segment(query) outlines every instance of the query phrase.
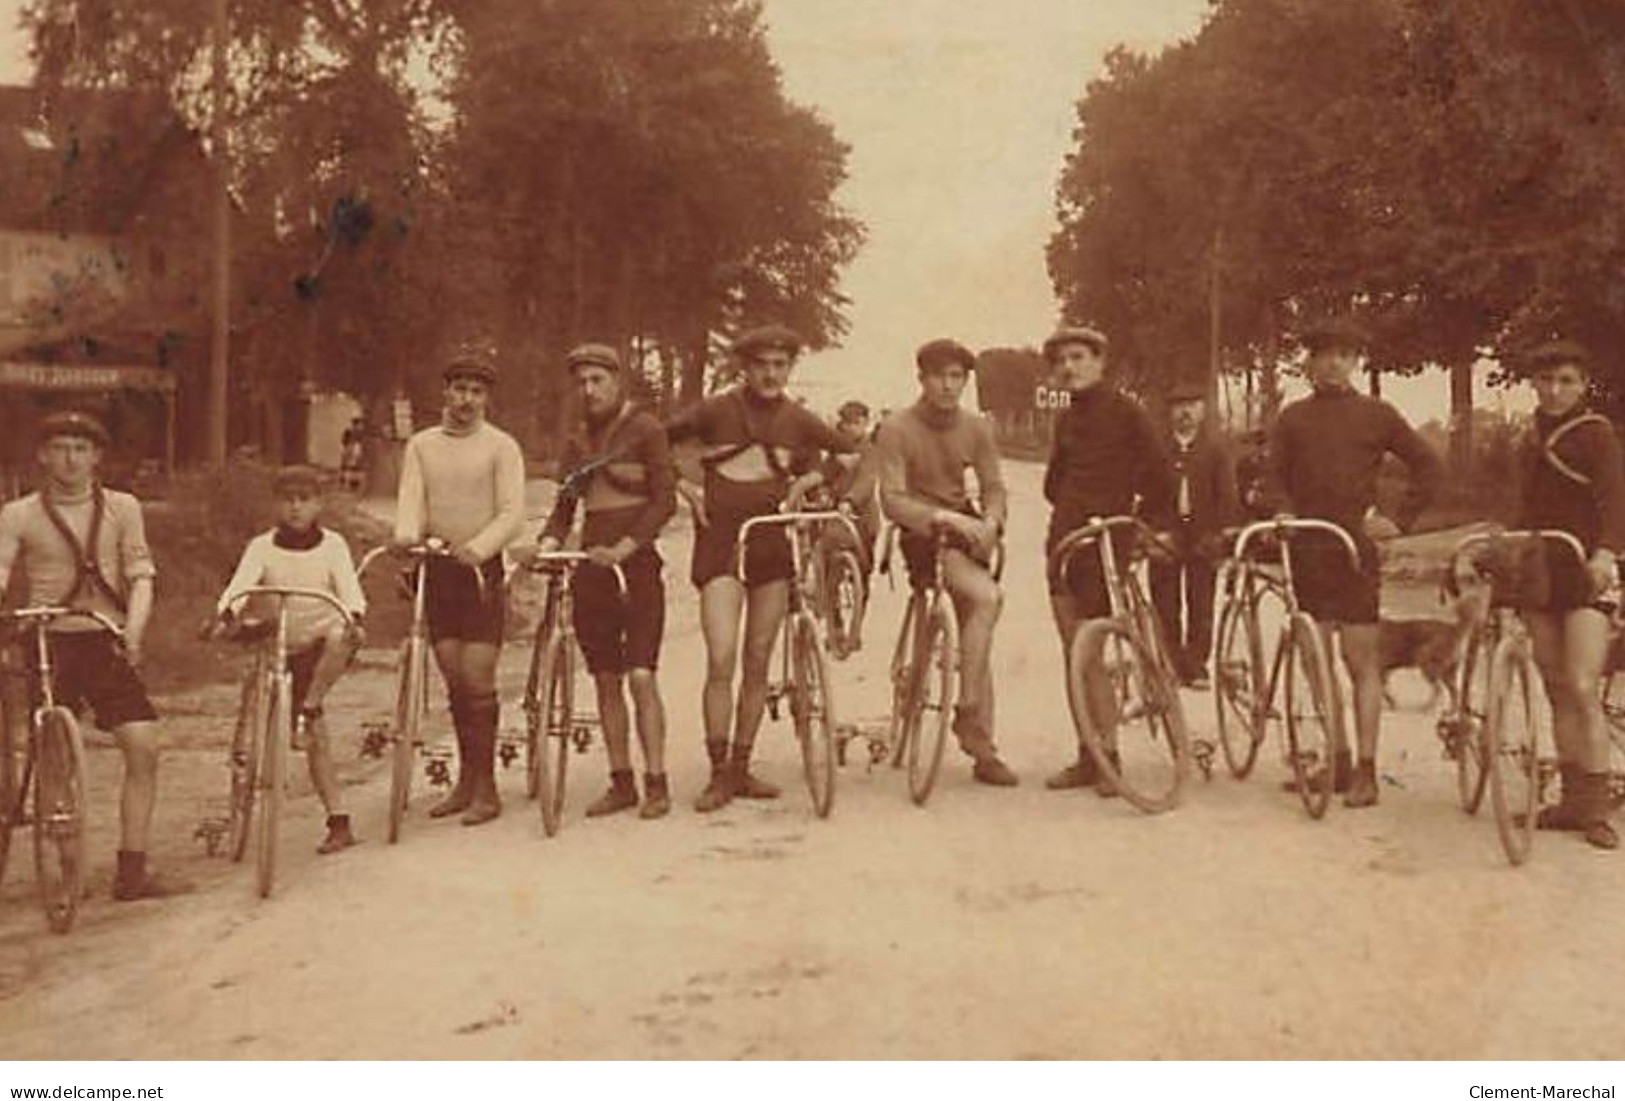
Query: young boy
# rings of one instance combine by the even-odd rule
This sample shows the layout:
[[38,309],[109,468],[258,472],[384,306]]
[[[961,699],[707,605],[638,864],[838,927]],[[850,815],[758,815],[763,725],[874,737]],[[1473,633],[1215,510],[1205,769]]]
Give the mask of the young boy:
[[276,615],[275,600],[267,597],[237,599],[254,585],[301,588],[331,592],[356,620],[354,629],[326,602],[308,597],[287,600],[287,645],[295,721],[295,748],[304,748],[311,780],[326,810],[327,835],[316,850],[325,856],[356,844],[334,767],[322,706],[327,692],[347,668],[360,643],[359,619],[365,614],[365,600],[345,538],[317,524],[322,505],[318,472],[308,466],[289,466],[278,473],[273,484],[277,505],[277,526],[249,541],[234,574],[216,605],[217,614],[225,624]]

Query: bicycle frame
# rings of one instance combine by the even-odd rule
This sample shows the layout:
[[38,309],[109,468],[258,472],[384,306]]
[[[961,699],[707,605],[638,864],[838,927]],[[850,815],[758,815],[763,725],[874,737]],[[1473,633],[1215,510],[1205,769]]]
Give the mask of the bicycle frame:
[[758,528],[787,527],[792,559],[792,575],[788,582],[787,606],[781,629],[784,644],[781,648],[781,679],[768,687],[768,705],[773,716],[777,717],[777,704],[791,678],[791,652],[790,642],[795,616],[805,611],[817,617],[816,602],[808,599],[806,569],[815,556],[809,546],[811,526],[827,522],[843,523],[855,539],[859,538],[855,524],[838,510],[799,510],[753,517],[745,520],[736,536],[735,573],[741,584],[745,584],[746,551],[751,533]]

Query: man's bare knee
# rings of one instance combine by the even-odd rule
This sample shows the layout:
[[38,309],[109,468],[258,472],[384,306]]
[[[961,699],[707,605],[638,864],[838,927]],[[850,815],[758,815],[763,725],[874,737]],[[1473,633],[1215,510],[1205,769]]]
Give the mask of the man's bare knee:
[[124,758],[127,771],[132,774],[150,774],[156,771],[159,753],[159,738],[156,723],[129,723],[117,730],[116,737]]

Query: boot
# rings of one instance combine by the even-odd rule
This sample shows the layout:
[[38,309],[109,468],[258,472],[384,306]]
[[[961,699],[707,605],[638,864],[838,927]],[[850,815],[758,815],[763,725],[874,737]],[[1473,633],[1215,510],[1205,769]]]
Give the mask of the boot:
[[493,820],[501,814],[501,806],[495,783],[495,739],[499,715],[496,699],[493,694],[485,699],[470,701],[468,711],[468,737],[469,763],[472,773],[470,789],[471,799],[460,820],[464,826],[476,826]]
[[1588,844],[1600,849],[1611,850],[1618,848],[1620,839],[1609,821],[1612,804],[1609,773],[1582,773],[1578,796],[1575,801],[1578,806],[1577,815],[1584,838]]
[[467,810],[472,800],[472,773],[469,742],[466,730],[468,723],[466,704],[460,694],[453,693],[450,697],[450,708],[458,749],[458,774],[451,791],[428,810],[429,817],[437,819],[459,814]]
[[695,810],[700,813],[708,813],[722,808],[732,801],[734,794],[734,767],[728,763],[713,763],[709,782],[694,804]]
[[358,839],[352,833],[349,814],[334,814],[327,818],[327,835],[316,850],[318,854],[327,855],[341,851],[358,843]]
[[1093,786],[1098,781],[1099,769],[1092,755],[1082,748],[1075,762],[1049,777],[1046,781],[1046,787],[1050,790],[1068,790]]
[[1343,801],[1345,806],[1351,808],[1362,808],[1376,805],[1379,800],[1379,790],[1376,777],[1374,760],[1360,760],[1355,769]]
[[639,801],[632,770],[612,770],[610,787],[602,796],[588,807],[585,813],[588,818],[605,816],[637,806]]
[[639,817],[646,820],[663,818],[670,812],[671,803],[666,775],[662,773],[645,773],[645,798],[639,812]]
[[1584,771],[1575,763],[1559,762],[1560,787],[1558,804],[1539,809],[1536,818],[1536,828],[1543,830],[1577,831],[1583,828],[1576,797],[1585,786]]
[[[1348,792],[1355,772],[1352,754],[1347,750],[1338,750],[1334,758],[1332,780],[1332,793],[1343,794]],[[1282,782],[1282,790],[1293,793],[1298,793],[1297,779],[1293,778]],[[1318,787],[1324,783],[1324,770],[1318,770],[1310,775],[1310,783]]]
[[161,877],[147,870],[146,863],[146,853],[121,850],[117,853],[117,868],[111,896],[117,901],[134,901],[146,899],[157,899],[190,892],[193,888],[189,882]]
[[749,766],[750,757],[753,750],[753,744],[741,744],[736,742],[733,747],[732,756],[732,763],[734,771],[734,797],[759,800],[770,800],[780,798],[781,792],[779,786],[752,775]]
[[978,782],[992,786],[1009,787],[1016,786],[1019,781],[1017,775],[993,752],[989,751],[978,757],[973,765],[972,776]]

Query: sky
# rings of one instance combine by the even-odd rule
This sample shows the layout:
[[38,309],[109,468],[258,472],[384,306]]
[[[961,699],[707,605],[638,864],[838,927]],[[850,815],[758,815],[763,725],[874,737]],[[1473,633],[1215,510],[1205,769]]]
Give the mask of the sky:
[[[860,397],[876,407],[903,405],[914,396],[912,350],[930,338],[949,335],[974,348],[1038,343],[1059,318],[1045,266],[1044,247],[1055,225],[1054,190],[1070,140],[1076,102],[1115,44],[1151,52],[1198,31],[1208,0],[763,0],[769,39],[790,97],[819,110],[851,148],[849,178],[837,197],[868,226],[868,242],[842,279],[852,328],[842,347],[808,357],[798,370],[798,386],[816,408],[831,409],[846,397]],[[1442,372],[1428,372],[1418,378],[1385,380],[1385,394],[1417,421],[1444,416],[1448,388]],[[0,83],[24,82],[29,74],[23,37],[14,30],[20,0],[0,0]]]

